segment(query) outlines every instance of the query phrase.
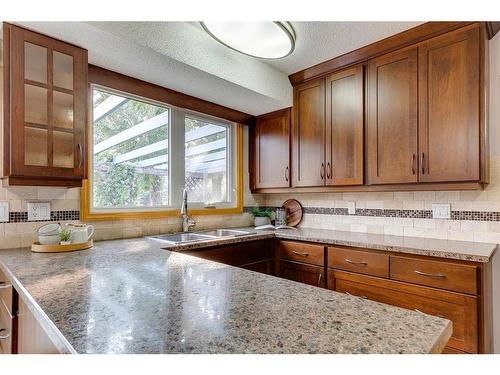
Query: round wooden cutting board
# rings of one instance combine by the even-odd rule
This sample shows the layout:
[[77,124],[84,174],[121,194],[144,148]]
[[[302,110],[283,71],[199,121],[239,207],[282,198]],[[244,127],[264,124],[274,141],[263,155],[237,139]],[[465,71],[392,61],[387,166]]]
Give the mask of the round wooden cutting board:
[[290,226],[294,227],[298,225],[301,221],[303,217],[303,208],[302,206],[297,200],[293,199],[287,199],[282,205],[282,209],[283,207],[286,211],[287,215],[287,225]]

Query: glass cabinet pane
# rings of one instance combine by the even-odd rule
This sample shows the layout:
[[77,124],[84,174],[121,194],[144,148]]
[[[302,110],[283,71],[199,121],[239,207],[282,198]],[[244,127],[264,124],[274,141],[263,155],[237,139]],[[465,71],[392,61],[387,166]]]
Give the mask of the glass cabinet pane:
[[67,128],[73,128],[73,95],[68,94],[53,90],[53,126]]
[[53,85],[59,87],[71,90],[73,90],[73,57],[69,55],[54,51],[53,54]]
[[57,131],[53,131],[53,166],[58,167],[73,168],[74,164],[74,135],[71,133]]
[[48,154],[47,145],[48,131],[44,129],[33,128],[29,127],[25,127],[25,164],[35,166],[47,166]]
[[27,42],[24,43],[25,55],[25,79],[32,80],[40,83],[47,84],[47,48],[46,48]]
[[25,84],[25,122],[29,122],[38,124],[42,124],[46,125],[48,123],[47,116],[47,89],[36,86]]

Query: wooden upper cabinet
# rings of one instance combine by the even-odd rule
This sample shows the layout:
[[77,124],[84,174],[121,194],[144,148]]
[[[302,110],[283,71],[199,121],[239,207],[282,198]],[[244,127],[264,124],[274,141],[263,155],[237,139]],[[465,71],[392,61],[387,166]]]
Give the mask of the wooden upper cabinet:
[[368,183],[375,184],[409,183],[418,181],[417,165],[417,155],[418,151],[417,142],[417,48],[408,49],[399,51],[368,61],[368,106],[367,111]]
[[419,47],[419,116],[420,182],[475,181],[480,180],[480,105],[480,34],[479,27],[468,30],[450,33],[430,40]]
[[270,188],[289,187],[291,179],[290,168],[290,108],[288,108],[257,117],[253,137],[253,161],[251,171],[253,179],[253,188]]
[[326,184],[335,186],[350,185],[363,185],[363,163],[364,101],[364,87],[363,66],[357,66],[331,75],[326,78]]
[[7,94],[4,99],[7,113],[4,129],[5,140],[10,139],[10,143],[5,142],[3,173],[12,185],[43,185],[80,186],[85,170],[85,142],[87,87],[87,51],[77,47],[10,24],[4,24],[4,41],[7,40],[4,79],[7,85]]
[[319,79],[294,87],[293,129],[292,138],[292,147],[293,151],[292,156],[293,163],[292,172],[292,186],[308,187],[321,186],[325,185],[326,174],[325,155],[325,79]]

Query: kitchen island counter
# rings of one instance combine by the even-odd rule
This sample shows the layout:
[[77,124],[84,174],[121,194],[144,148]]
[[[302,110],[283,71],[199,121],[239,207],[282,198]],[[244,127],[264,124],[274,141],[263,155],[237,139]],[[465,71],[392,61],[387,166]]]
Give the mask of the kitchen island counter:
[[453,324],[448,320],[270,276],[209,261],[162,249],[159,241],[144,238],[97,242],[91,250],[56,254],[38,254],[22,249],[0,251],[0,266],[56,346],[61,352],[76,353],[432,353],[441,351],[451,335]]

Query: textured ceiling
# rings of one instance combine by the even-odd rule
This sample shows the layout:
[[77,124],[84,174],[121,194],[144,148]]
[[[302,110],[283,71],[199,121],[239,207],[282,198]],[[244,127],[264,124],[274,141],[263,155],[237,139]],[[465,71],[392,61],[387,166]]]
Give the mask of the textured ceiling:
[[197,22],[19,22],[23,26],[81,46],[89,50],[89,62],[128,75],[251,114],[257,115],[290,106],[292,102],[292,88],[287,78],[288,75],[415,26],[419,22],[291,22],[297,34],[296,49],[290,56],[279,60],[260,60],[235,52],[217,42],[207,35]]
[[364,46],[413,27],[422,22],[291,22],[297,35],[296,44],[296,48],[292,54],[282,59],[269,61],[268,64],[273,66],[288,75]]

